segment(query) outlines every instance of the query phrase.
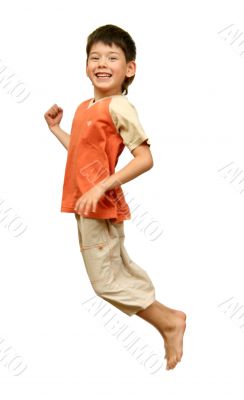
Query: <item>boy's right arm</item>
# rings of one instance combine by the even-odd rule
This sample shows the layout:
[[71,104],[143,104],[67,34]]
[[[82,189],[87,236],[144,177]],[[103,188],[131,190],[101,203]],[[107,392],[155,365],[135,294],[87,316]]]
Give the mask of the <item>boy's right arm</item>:
[[63,110],[55,104],[44,114],[44,117],[47,123],[50,130],[58,139],[63,145],[63,146],[68,150],[70,138],[70,135],[60,128],[59,124],[62,118],[63,114]]
[[49,128],[52,133],[54,134],[67,150],[68,150],[70,138],[70,135],[63,130],[61,129],[59,125],[55,125]]

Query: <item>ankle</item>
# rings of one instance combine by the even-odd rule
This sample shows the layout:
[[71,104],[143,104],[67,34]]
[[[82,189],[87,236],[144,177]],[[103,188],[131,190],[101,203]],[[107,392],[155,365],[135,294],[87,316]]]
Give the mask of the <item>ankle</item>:
[[161,322],[162,324],[163,330],[169,332],[173,330],[184,323],[183,319],[178,315],[177,314],[174,310],[168,310],[170,309],[163,311],[162,312]]

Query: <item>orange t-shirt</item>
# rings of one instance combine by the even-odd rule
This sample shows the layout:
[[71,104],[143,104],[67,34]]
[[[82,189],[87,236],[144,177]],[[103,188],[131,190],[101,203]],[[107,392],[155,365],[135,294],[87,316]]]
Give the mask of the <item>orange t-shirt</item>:
[[[135,108],[123,94],[104,97],[93,103],[93,98],[83,102],[78,106],[73,119],[64,178],[61,208],[61,212],[71,212],[75,213],[74,207],[77,200],[97,183],[115,173],[115,168],[119,156],[126,145],[131,151],[145,141],[150,146],[151,144],[141,125]],[[130,209],[125,199],[123,191],[119,184],[111,190],[107,190],[97,203],[95,212],[91,211],[84,216],[88,218],[109,219],[116,223],[126,220],[131,219]]]

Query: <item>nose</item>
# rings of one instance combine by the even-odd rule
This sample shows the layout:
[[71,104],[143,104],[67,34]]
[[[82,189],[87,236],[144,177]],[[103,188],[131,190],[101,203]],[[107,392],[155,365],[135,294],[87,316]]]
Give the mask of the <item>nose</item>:
[[101,65],[104,66],[102,65],[107,65],[107,58],[105,55],[104,57],[100,57],[98,63],[99,67]]

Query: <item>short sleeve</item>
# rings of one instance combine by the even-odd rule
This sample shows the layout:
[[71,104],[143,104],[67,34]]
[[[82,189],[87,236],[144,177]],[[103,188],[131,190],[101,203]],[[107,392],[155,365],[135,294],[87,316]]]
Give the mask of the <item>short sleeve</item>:
[[149,146],[151,145],[150,140],[146,134],[139,120],[137,111],[133,104],[130,103],[127,98],[125,98],[122,96],[113,96],[109,106],[109,110],[114,123],[117,129],[123,140],[124,145],[131,151],[144,142]]

